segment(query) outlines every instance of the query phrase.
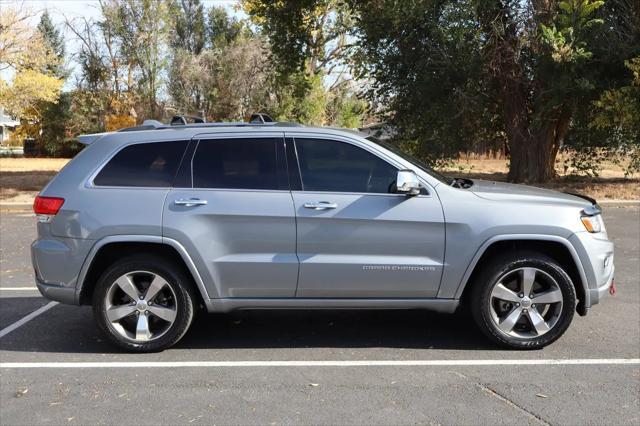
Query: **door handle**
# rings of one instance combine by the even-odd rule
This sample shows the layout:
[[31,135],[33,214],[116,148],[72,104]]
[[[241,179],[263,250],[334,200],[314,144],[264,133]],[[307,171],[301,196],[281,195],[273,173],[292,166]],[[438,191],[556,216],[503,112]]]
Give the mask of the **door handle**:
[[320,201],[316,202],[310,202],[304,203],[303,207],[309,209],[320,210],[333,209],[337,208],[337,204],[326,201]]
[[177,205],[189,207],[197,206],[202,205],[206,205],[208,200],[204,200],[196,198],[191,198],[189,199],[178,199],[174,201],[174,204]]

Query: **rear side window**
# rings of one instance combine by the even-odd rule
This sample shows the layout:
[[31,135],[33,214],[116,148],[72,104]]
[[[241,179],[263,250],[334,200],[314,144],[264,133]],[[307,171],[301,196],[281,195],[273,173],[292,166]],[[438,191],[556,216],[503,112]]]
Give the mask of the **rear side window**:
[[278,189],[278,179],[277,142],[282,143],[282,139],[272,138],[250,138],[245,139],[226,139],[204,140],[200,141],[192,163],[194,188],[260,189],[265,190]]
[[113,157],[94,179],[94,184],[98,186],[156,187],[171,187],[184,152],[189,141],[171,141],[169,142],[144,143],[127,146]]
[[296,138],[295,142],[300,165],[300,171],[304,191],[352,192],[361,193],[388,193],[393,192],[397,174],[397,168],[364,149],[348,143],[332,140]]

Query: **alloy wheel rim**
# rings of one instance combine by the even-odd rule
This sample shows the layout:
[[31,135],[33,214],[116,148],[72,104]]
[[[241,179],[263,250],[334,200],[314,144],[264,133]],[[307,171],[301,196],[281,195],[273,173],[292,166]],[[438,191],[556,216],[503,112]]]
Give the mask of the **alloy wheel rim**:
[[107,321],[110,326],[117,334],[126,339],[138,343],[147,343],[158,339],[164,335],[175,322],[177,313],[176,294],[165,278],[155,273],[148,271],[133,271],[122,275],[111,284],[106,294],[105,301],[105,309]]
[[543,270],[532,267],[523,267],[507,272],[497,280],[492,289],[490,296],[490,316],[499,331],[507,336],[523,339],[531,339],[539,337],[547,333],[556,326],[562,313],[563,301],[562,291],[556,280]]

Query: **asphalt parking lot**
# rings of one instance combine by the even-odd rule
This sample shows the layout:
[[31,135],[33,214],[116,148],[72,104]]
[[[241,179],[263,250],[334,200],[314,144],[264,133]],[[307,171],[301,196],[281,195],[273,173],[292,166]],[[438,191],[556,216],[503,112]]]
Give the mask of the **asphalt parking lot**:
[[[28,247],[36,235],[32,214],[2,212],[0,219],[0,424],[342,424],[640,424],[640,207],[605,207],[605,223],[616,245],[616,295],[593,309],[587,317],[576,317],[569,331],[552,346],[535,352],[501,351],[486,341],[467,318],[410,311],[288,311],[240,312],[227,315],[202,315],[185,338],[174,348],[158,354],[134,355],[119,353],[99,336],[90,308],[50,304],[34,290]],[[35,312],[30,322],[18,322]]]

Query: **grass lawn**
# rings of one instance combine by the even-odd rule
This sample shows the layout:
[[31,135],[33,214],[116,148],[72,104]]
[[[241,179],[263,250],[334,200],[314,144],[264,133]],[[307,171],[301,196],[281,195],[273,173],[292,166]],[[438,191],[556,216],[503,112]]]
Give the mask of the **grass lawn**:
[[[70,160],[64,159],[34,158],[0,158],[0,201],[12,203],[31,203],[38,191]],[[636,175],[625,179],[622,168],[618,165],[605,163],[599,177],[593,178],[568,174],[564,175],[559,161],[557,171],[559,175],[554,181],[539,186],[562,191],[580,193],[590,196],[598,200],[609,199],[640,199],[640,177]],[[451,166],[442,170],[443,173],[453,176],[490,180],[505,181],[508,168],[508,160],[502,159],[471,158],[463,159]]]

